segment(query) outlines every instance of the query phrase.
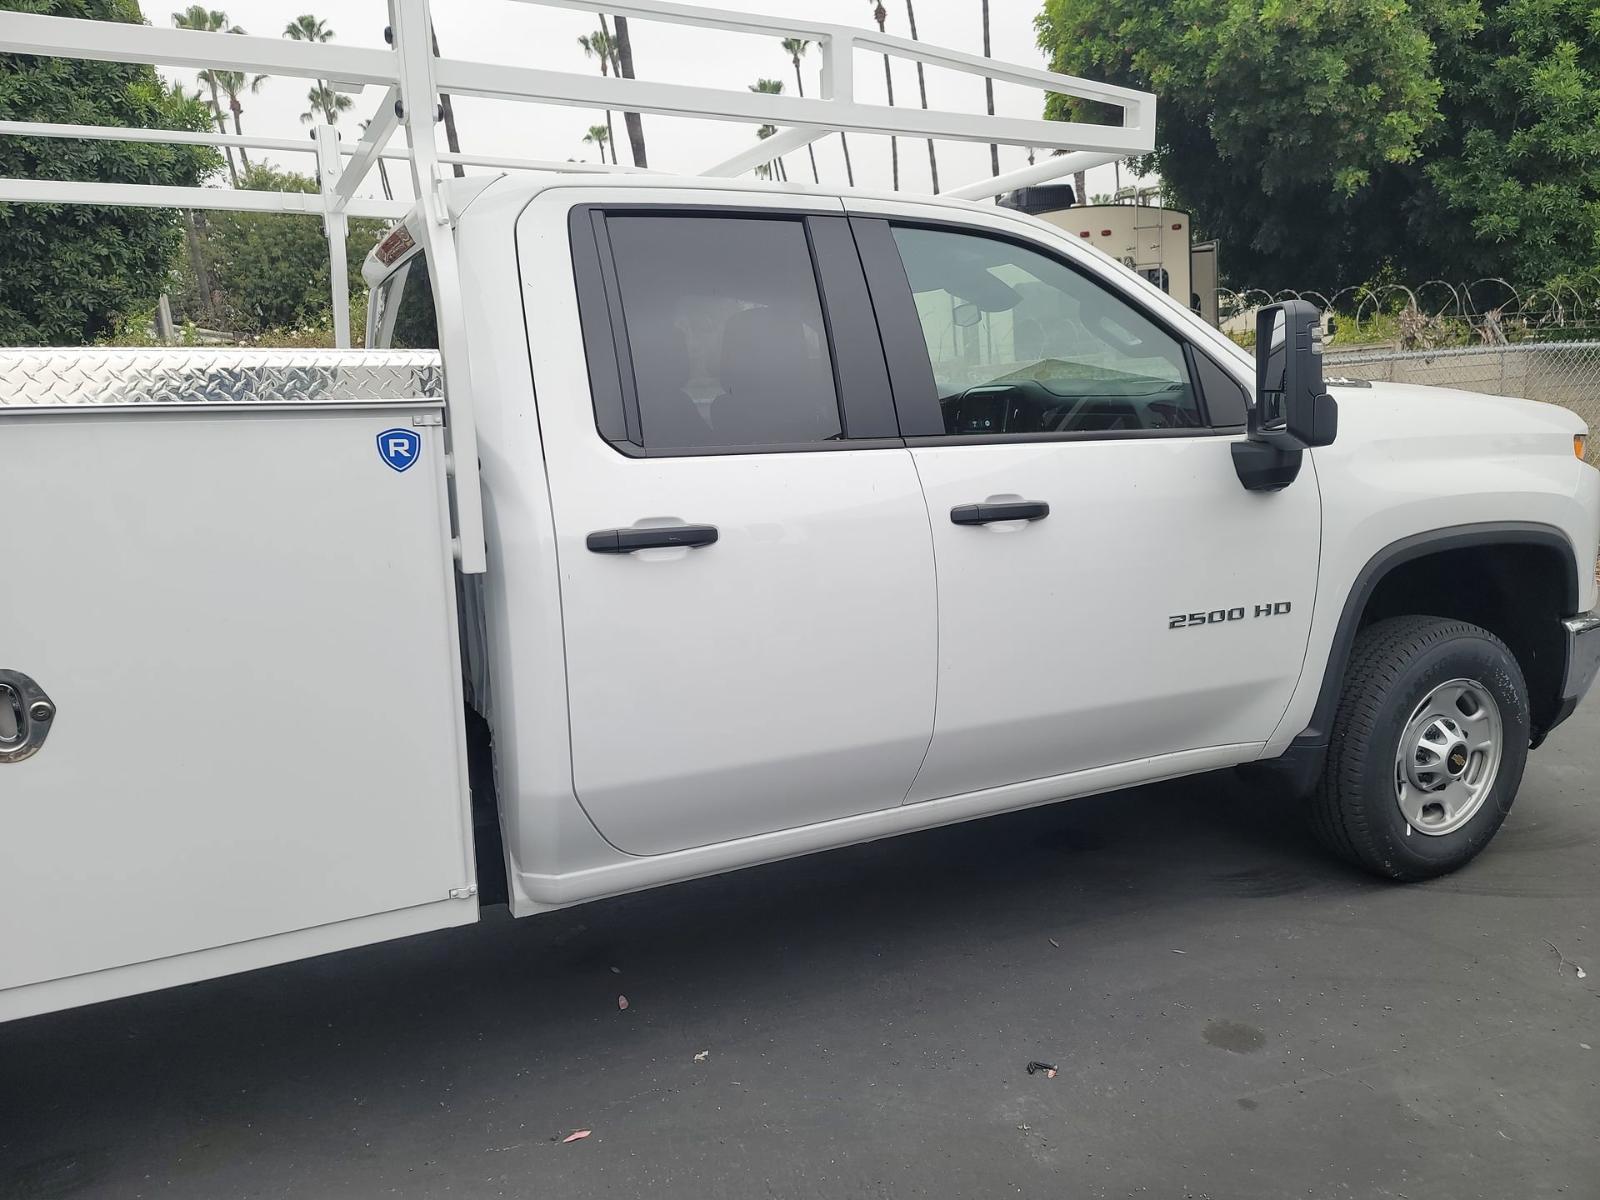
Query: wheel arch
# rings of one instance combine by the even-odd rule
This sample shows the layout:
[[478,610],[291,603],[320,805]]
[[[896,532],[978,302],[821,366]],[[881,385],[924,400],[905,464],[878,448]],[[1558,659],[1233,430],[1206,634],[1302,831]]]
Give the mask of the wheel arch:
[[[1417,609],[1403,607],[1416,590],[1407,591],[1406,583],[1426,580],[1453,559],[1460,560],[1473,553],[1495,552],[1496,577],[1481,592],[1462,592],[1441,611],[1418,614],[1473,620],[1503,638],[1517,657],[1528,683],[1534,719],[1534,746],[1541,740],[1558,701],[1566,650],[1558,619],[1576,612],[1580,599],[1577,559],[1568,535],[1555,526],[1529,522],[1496,522],[1451,527],[1419,533],[1397,540],[1377,551],[1360,571],[1346,597],[1326,662],[1309,726],[1293,740],[1297,748],[1321,750],[1326,747],[1351,650],[1358,632],[1371,621]],[[1556,606],[1546,631],[1534,625],[1521,626],[1513,619],[1520,600],[1506,590],[1506,567],[1521,558],[1539,565],[1539,575],[1527,581],[1535,595],[1521,607]],[[1480,619],[1485,611],[1499,611],[1505,617],[1493,623]]]

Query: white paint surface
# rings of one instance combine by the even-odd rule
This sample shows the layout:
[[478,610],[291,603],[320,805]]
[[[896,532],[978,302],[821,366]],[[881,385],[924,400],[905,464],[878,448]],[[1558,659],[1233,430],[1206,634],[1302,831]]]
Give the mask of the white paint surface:
[[0,611],[5,665],[33,676],[59,707],[46,746],[31,759],[0,768],[0,912],[5,914],[0,970],[0,1015],[29,1007],[25,985],[101,972],[100,983],[75,991],[82,1000],[133,990],[108,970],[435,903],[472,882],[451,580],[437,427],[423,429],[422,461],[402,474],[384,465],[376,449],[379,431],[411,422],[412,408],[369,411],[86,411],[0,416],[0,508],[26,518],[7,523]]

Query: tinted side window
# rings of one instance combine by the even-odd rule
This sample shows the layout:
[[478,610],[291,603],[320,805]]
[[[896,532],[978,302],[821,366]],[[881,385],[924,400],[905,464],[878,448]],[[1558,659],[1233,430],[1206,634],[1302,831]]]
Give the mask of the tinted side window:
[[427,256],[419,253],[387,279],[375,292],[371,301],[374,306],[373,321],[374,348],[419,349],[438,349],[439,341]]
[[606,220],[645,448],[685,449],[809,443],[839,438],[842,424],[822,306],[805,227],[799,219],[612,214]]
[[1007,241],[967,233],[897,226],[893,232],[909,280],[938,391],[945,432],[951,435],[1129,431],[1203,427],[1204,422],[1180,341],[1112,292],[1052,258]]

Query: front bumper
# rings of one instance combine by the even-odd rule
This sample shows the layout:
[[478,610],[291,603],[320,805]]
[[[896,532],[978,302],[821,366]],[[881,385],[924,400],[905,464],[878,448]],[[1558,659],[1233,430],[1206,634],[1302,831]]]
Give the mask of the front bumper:
[[1552,719],[1539,738],[1570,716],[1600,673],[1600,610],[1578,616],[1564,619],[1562,623],[1566,638],[1566,661],[1562,687],[1557,708]]

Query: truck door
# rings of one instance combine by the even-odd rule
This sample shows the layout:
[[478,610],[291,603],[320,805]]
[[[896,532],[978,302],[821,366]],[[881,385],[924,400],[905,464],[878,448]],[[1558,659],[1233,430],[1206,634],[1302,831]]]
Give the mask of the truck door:
[[[656,854],[899,805],[932,737],[936,635],[932,545],[925,507],[910,454],[899,440],[887,374],[847,221],[835,200],[807,212],[763,207],[705,210],[639,205],[633,188],[612,204],[580,205],[570,211],[571,260],[526,216],[518,237],[524,277],[543,281],[527,315],[560,568],[574,790],[599,832],[625,852]],[[563,321],[565,280],[574,274],[587,370]]]
[[1279,494],[1246,492],[1231,463],[1230,444],[1244,433],[1242,386],[1174,327],[1104,279],[1026,238],[978,229],[861,218],[855,222],[894,374],[901,419],[928,500],[938,573],[940,672],[936,734],[910,798],[923,799],[1148,759],[1150,778],[1173,770],[1166,756],[1235,745],[1241,761],[1272,733],[1299,676],[1308,634],[1318,559],[1321,508],[1313,469]]

